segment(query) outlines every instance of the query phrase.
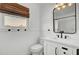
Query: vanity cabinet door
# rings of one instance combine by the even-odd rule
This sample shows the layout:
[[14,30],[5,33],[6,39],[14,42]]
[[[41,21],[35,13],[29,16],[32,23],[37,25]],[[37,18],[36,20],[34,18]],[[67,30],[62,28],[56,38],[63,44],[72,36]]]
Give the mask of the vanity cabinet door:
[[44,41],[44,54],[47,55],[57,55],[58,51],[57,50],[57,44],[49,41]]
[[58,51],[59,51],[58,55],[73,55],[73,48],[70,47],[65,45],[59,44],[58,45]]

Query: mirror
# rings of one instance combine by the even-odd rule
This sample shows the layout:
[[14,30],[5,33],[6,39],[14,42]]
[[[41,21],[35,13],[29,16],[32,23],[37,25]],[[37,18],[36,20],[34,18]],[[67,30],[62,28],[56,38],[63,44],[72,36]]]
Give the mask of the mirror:
[[4,26],[11,27],[22,27],[26,28],[28,24],[28,18],[18,16],[6,14],[4,14]]
[[76,4],[74,3],[73,2],[72,6],[67,6],[64,8],[59,10],[56,8],[54,8],[53,13],[53,29],[55,33],[61,33],[63,30],[63,33],[69,34],[73,34],[76,33]]

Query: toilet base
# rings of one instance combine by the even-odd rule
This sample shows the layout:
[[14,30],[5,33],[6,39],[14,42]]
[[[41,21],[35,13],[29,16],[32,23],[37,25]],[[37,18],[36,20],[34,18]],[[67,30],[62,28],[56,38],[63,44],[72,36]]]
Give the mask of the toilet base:
[[36,52],[33,52],[32,55],[43,55],[43,52],[38,52],[40,53]]

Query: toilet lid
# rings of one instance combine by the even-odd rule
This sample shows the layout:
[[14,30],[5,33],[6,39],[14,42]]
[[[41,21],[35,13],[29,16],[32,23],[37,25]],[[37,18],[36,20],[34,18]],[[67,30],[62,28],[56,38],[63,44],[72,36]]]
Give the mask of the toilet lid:
[[33,46],[32,45],[31,49],[42,49],[43,46],[41,44],[37,44]]

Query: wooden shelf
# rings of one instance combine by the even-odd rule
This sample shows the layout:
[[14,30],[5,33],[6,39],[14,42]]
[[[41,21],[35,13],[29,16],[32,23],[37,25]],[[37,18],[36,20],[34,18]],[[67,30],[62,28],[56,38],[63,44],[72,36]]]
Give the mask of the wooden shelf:
[[10,14],[17,15],[25,17],[28,17],[29,19],[29,8],[27,8],[19,4],[15,3],[0,3],[0,12],[6,13]]

